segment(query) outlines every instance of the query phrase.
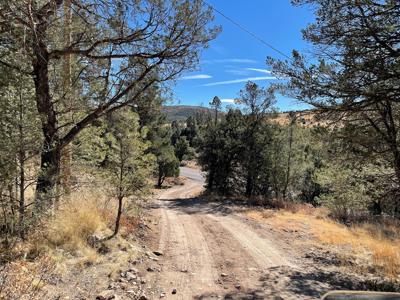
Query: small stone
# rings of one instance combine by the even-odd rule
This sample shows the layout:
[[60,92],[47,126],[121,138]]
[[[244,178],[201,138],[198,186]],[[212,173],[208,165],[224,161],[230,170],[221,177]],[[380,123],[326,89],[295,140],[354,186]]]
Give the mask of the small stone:
[[144,294],[142,294],[139,298],[139,300],[148,300],[149,298]]
[[126,272],[125,276],[128,281],[132,281],[136,279],[137,277],[136,275],[131,272]]
[[146,280],[145,279],[141,279],[140,283],[141,281],[141,284],[146,284]]
[[161,293],[160,295],[160,299],[161,298],[165,297],[165,293]]
[[227,277],[228,275],[229,274],[223,273],[221,273],[221,277]]
[[157,270],[155,268],[150,266],[150,267],[147,268],[148,273],[149,272],[153,272]]
[[96,296],[96,300],[108,300],[115,299],[116,297],[116,296],[113,290],[106,290],[100,293]]
[[111,282],[108,287],[109,290],[113,290],[118,288],[118,286],[115,282]]
[[241,285],[240,284],[236,284],[235,287],[237,289],[241,289]]
[[172,291],[172,294],[176,294],[177,293],[177,289],[175,287]]
[[154,254],[157,256],[163,256],[163,252],[159,250],[155,250],[157,251],[153,251],[153,255]]

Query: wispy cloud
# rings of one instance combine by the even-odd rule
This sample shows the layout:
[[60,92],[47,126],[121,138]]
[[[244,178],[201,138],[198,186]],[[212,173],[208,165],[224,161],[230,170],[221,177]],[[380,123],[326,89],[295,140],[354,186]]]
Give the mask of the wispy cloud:
[[209,86],[226,85],[230,84],[241,83],[251,81],[258,81],[269,80],[273,80],[277,79],[276,77],[272,76],[263,76],[261,77],[251,77],[239,79],[232,80],[226,81],[215,82],[202,85],[203,86]]
[[247,63],[251,64],[258,63],[256,60],[244,58],[233,58],[229,59],[219,59],[205,60],[201,62],[207,64],[218,63]]
[[251,76],[249,75],[253,72],[256,72],[266,74],[270,74],[272,73],[270,70],[258,68],[237,68],[233,67],[231,68],[226,70],[227,73],[244,76]]
[[225,99],[221,99],[221,102],[226,103],[234,103],[235,101],[235,99],[227,98]]
[[246,69],[236,69],[232,68],[234,69],[228,69],[224,72],[228,73],[241,76],[249,76],[250,74],[250,72]]
[[187,80],[204,79],[209,79],[213,77],[211,75],[203,74],[199,74],[197,75],[192,75],[184,76],[179,79],[183,80]]
[[271,74],[272,72],[270,70],[257,68],[246,68],[246,70],[258,72],[267,74]]

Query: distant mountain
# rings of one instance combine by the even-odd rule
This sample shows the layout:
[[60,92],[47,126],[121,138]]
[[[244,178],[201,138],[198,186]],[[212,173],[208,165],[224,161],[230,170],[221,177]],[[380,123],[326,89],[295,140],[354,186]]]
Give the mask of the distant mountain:
[[162,112],[166,114],[167,120],[167,121],[171,122],[175,120],[178,121],[184,121],[190,116],[194,116],[199,112],[209,112],[212,110],[209,108],[198,106],[178,105],[176,106],[165,106],[162,108]]

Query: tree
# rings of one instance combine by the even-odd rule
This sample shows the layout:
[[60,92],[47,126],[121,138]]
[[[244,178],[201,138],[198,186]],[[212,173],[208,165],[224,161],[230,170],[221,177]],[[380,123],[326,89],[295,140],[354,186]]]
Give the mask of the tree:
[[248,82],[243,90],[240,91],[237,102],[243,105],[243,109],[246,115],[246,122],[245,120],[246,131],[243,142],[246,146],[243,165],[246,175],[246,190],[245,194],[249,196],[253,195],[255,184],[256,186],[257,174],[257,170],[259,170],[260,156],[262,148],[265,147],[264,141],[267,141],[262,134],[263,127],[266,121],[267,113],[271,112],[272,106],[274,103],[274,95],[272,90],[268,90],[261,88],[256,84],[252,82]]
[[174,147],[175,146],[181,136],[182,132],[182,130],[181,126],[178,121],[174,120],[171,124],[171,143]]
[[117,236],[119,229],[123,206],[123,200],[129,197],[133,197],[137,198],[145,195],[150,185],[150,179],[154,164],[154,155],[145,153],[149,145],[144,141],[144,137],[139,130],[138,116],[128,110],[123,110],[111,116],[112,121],[109,125],[109,130],[111,134],[109,137],[110,146],[107,155],[107,160],[105,164],[107,177],[111,184],[112,194],[118,201],[118,206],[114,231],[110,238]]
[[189,143],[186,138],[185,136],[181,136],[177,141],[176,145],[175,146],[175,154],[177,158],[178,158],[180,162],[186,157],[190,157],[192,154],[192,152]]
[[[156,86],[147,90],[147,92],[144,96],[140,98],[134,109],[134,111],[138,112],[140,128],[147,130],[147,135],[146,139],[150,142],[150,146],[147,151],[155,156],[157,165],[155,169],[157,180],[157,187],[161,188],[165,178],[168,176],[179,176],[179,160],[176,158],[173,145],[171,143],[171,129],[166,124],[166,117],[161,111],[161,107],[164,100],[160,95],[160,89]],[[180,135],[180,130],[178,126],[177,131]]]
[[360,214],[366,214],[368,207],[372,201],[368,192],[368,183],[365,176],[366,170],[356,168],[353,166],[347,166],[336,164],[328,164],[315,173],[316,180],[327,192],[319,196],[317,200],[331,211],[332,216],[343,222],[346,222]]
[[[26,211],[29,205],[26,200],[25,191],[35,183],[35,179],[32,175],[36,170],[35,158],[41,146],[41,140],[40,133],[38,129],[40,122],[39,117],[35,110],[33,87],[26,76],[21,76],[15,72],[7,70],[2,66],[0,66],[1,75],[0,80],[0,96],[1,100],[0,109],[0,154],[1,158],[0,169],[0,199],[4,218],[3,228],[5,227],[10,233],[14,233],[14,227],[17,227],[17,231],[21,238],[25,238],[25,233],[29,222]],[[15,60],[23,56],[22,49],[15,54]]]
[[165,178],[168,177],[175,177],[179,176],[179,161],[175,155],[173,146],[166,146],[168,147],[163,147],[159,149],[158,154],[156,157],[158,169],[158,173],[157,188],[161,188]]
[[160,189],[164,181],[165,177],[172,176],[179,176],[179,161],[175,155],[175,149],[171,142],[171,129],[167,126],[165,126],[165,116],[160,113],[156,119],[151,123],[148,124],[148,132],[147,139],[150,141],[151,145],[148,151],[154,155],[155,155],[157,165],[156,169],[157,175],[157,185]]
[[288,95],[316,107],[325,119],[345,127],[340,138],[344,139],[352,147],[353,159],[378,163],[384,163],[393,170],[392,175],[383,174],[391,184],[387,186],[387,193],[393,195],[399,208],[400,166],[400,139],[398,134],[400,127],[400,89],[398,84],[400,77],[400,50],[398,42],[400,38],[400,26],[398,19],[400,12],[400,4],[396,1],[387,0],[383,1],[363,0],[358,1],[338,0],[329,1],[319,0],[295,0],[296,5],[310,4],[315,10],[318,20],[303,31],[304,38],[315,45],[311,59],[294,51],[292,59],[287,61],[280,61],[269,58],[268,62],[273,68],[274,73],[288,79],[287,83],[280,84],[279,88]]
[[[197,63],[200,52],[216,34],[218,29],[207,26],[212,19],[211,9],[205,9],[201,0],[156,1],[101,1],[94,3],[89,0],[71,0],[72,19],[71,38],[69,45],[60,44],[59,37],[63,35],[63,15],[71,11],[63,9],[64,0],[35,1],[27,3],[22,0],[1,2],[0,15],[3,20],[0,32],[1,54],[0,64],[8,68],[30,76],[34,83],[37,109],[40,117],[44,143],[41,155],[41,166],[37,186],[37,209],[46,208],[48,204],[47,193],[54,188],[58,181],[60,170],[61,151],[87,126],[102,116],[134,102],[153,84],[164,82],[174,78],[184,70],[192,69]],[[65,58],[71,55],[79,63],[71,76],[71,91],[80,87],[81,91],[76,106],[70,105],[66,112],[75,112],[72,117],[67,118],[62,104],[65,94],[57,87],[62,86],[62,79],[54,72]],[[11,57],[14,51],[21,48],[28,49],[27,61],[30,65],[20,64]],[[154,76],[153,71],[157,71],[158,76]]]
[[215,96],[211,102],[210,101],[210,106],[214,108],[214,122],[215,126],[217,125],[218,117],[218,112],[221,108],[221,103],[222,103],[218,96]]
[[292,156],[293,134],[293,127],[295,126],[296,122],[296,115],[294,112],[290,112],[289,115],[290,122],[289,127],[288,154],[287,160],[286,177],[284,188],[282,193],[283,199],[286,199],[286,194],[290,179],[291,164]]
[[189,143],[190,147],[193,147],[198,134],[198,129],[196,120],[193,116],[189,116],[186,120],[186,127],[183,129],[181,134],[184,136],[185,136]]

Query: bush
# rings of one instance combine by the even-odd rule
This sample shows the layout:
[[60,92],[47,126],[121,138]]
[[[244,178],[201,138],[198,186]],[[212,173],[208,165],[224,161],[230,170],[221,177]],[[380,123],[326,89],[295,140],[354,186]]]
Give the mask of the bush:
[[337,164],[331,164],[319,170],[316,174],[316,182],[329,192],[321,195],[317,198],[318,202],[329,209],[333,218],[345,222],[365,214],[368,213],[368,208],[372,200],[367,193],[368,188],[368,184],[364,179],[364,174],[363,170],[359,170],[352,168],[348,168],[342,167]]

